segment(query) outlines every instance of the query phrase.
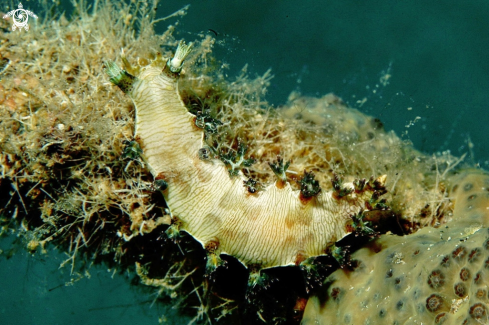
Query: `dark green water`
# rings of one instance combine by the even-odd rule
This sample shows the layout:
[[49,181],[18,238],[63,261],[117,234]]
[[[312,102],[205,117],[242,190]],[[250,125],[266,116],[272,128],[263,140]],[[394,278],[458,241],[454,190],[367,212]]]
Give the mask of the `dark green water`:
[[131,286],[131,280],[135,274],[114,275],[113,271],[99,265],[89,269],[89,279],[86,274],[70,273],[70,265],[58,268],[69,256],[50,248],[47,254],[38,253],[32,257],[25,249],[20,249],[9,259],[5,259],[14,236],[0,239],[0,249],[4,250],[0,259],[0,323],[7,325],[13,324],[18,325],[96,325],[114,324],[123,325],[146,324],[158,324],[158,317],[165,315],[173,322],[181,321],[185,323],[187,319],[176,318],[176,310],[158,303],[152,304],[155,297],[154,291],[146,288]]
[[[489,156],[489,144],[486,140],[485,131],[489,121],[487,110],[489,82],[489,2],[477,0],[461,1],[448,0],[438,1],[397,1],[387,0],[365,1],[343,0],[339,1],[243,1],[197,1],[191,5],[188,15],[181,22],[180,35],[189,41],[193,39],[193,33],[213,29],[219,33],[218,38],[225,40],[230,49],[224,50],[222,56],[232,67],[230,75],[248,62],[254,73],[262,73],[270,67],[275,75],[268,98],[275,104],[283,103],[291,91],[297,88],[305,95],[318,96],[333,91],[354,107],[358,107],[357,100],[367,98],[367,102],[358,109],[381,118],[388,130],[393,129],[399,135],[406,131],[405,125],[418,116],[422,119],[409,129],[409,137],[417,148],[427,153],[448,149],[457,156],[467,152],[467,140],[469,136],[474,144],[473,161],[487,167]],[[160,5],[162,12],[174,11],[188,1],[172,1]],[[383,71],[390,69],[392,77],[390,85],[376,89]],[[225,35],[236,37],[237,41],[231,43]]]
[[[190,41],[199,38],[195,35],[202,31],[213,34],[209,29],[216,31],[222,44],[216,47],[216,56],[231,65],[229,72],[230,79],[248,62],[251,74],[262,74],[270,67],[275,75],[267,98],[276,105],[284,103],[291,90],[300,90],[304,95],[319,96],[331,92],[340,96],[352,106],[381,119],[388,130],[395,130],[398,135],[410,131],[405,138],[410,139],[417,148],[427,153],[449,149],[455,156],[468,152],[467,142],[470,137],[474,145],[469,160],[489,170],[489,142],[485,139],[489,116],[487,112],[489,81],[489,2],[472,0],[412,1],[359,1],[348,0],[326,1],[203,1],[193,1],[187,16],[182,19],[176,35]],[[46,256],[29,257],[21,250],[11,260],[0,259],[0,323],[5,324],[156,324],[158,317],[167,312],[160,306],[150,307],[151,297],[130,287],[129,280],[117,275],[113,280],[106,269],[93,267],[91,280],[83,279],[68,287],[62,287],[49,291],[69,280],[68,269],[57,270],[63,257],[53,251]],[[173,0],[161,2],[157,10],[161,17],[179,9],[190,1]],[[380,77],[389,69],[392,77],[388,86],[380,86]],[[24,7],[34,11],[36,1],[24,1]],[[12,239],[2,239],[0,246],[5,249]],[[409,128],[404,127],[419,116],[420,120]],[[158,25],[164,30],[172,20]],[[364,98],[368,100],[360,107],[357,100]]]

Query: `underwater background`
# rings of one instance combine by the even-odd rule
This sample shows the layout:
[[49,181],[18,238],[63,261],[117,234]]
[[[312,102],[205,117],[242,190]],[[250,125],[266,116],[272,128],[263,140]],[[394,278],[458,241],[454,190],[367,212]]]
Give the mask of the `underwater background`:
[[[276,106],[283,104],[292,91],[300,91],[303,95],[320,96],[333,91],[351,106],[380,119],[386,128],[411,141],[417,149],[427,153],[448,150],[457,157],[468,152],[466,160],[489,170],[489,143],[486,138],[489,115],[487,111],[489,80],[489,1],[463,1],[444,0],[436,2],[424,1],[355,1],[351,0],[294,2],[290,1],[172,1],[160,1],[157,9],[159,17],[163,17],[191,3],[188,14],[180,20],[175,37],[193,41],[201,31],[216,36],[215,57],[229,64],[228,75],[231,81],[247,63],[249,75],[262,74],[271,67],[274,76],[267,99]],[[90,269],[91,278],[82,278],[69,286],[63,285],[72,279],[68,268],[57,269],[66,256],[52,249],[46,255],[36,254],[33,258],[25,250],[18,250],[7,259],[14,238],[1,238],[0,245],[4,255],[0,260],[0,323],[8,324],[155,324],[163,314],[169,323],[186,323],[186,319],[176,318],[176,310],[151,302],[155,297],[150,289],[131,286],[132,275],[114,275],[104,267],[95,266]],[[23,1],[24,8],[32,11],[39,16],[43,15],[37,1]],[[173,18],[160,23],[161,32],[177,20]],[[381,84],[387,74],[391,76],[388,84]],[[1,1],[0,12],[6,10]],[[64,3],[66,11],[70,10],[69,4]]]

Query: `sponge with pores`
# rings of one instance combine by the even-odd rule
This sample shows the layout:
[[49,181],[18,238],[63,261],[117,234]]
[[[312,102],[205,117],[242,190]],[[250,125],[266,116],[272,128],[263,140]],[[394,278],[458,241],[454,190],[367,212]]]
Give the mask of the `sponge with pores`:
[[450,178],[450,198],[453,203],[453,215],[451,221],[437,228],[427,227],[413,234],[405,236],[384,235],[352,255],[352,259],[357,261],[355,270],[337,270],[328,278],[322,291],[311,297],[308,302],[304,315],[303,324],[465,324],[489,324],[489,175],[480,171],[470,170]]

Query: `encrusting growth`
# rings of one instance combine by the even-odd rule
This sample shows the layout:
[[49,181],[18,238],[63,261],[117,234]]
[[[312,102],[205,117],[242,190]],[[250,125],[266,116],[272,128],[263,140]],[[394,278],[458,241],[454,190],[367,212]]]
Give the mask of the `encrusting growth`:
[[206,144],[202,128],[205,123],[195,123],[200,118],[188,112],[181,99],[178,90],[179,73],[191,47],[180,42],[173,59],[169,59],[161,70],[161,62],[156,61],[141,70],[138,76],[133,76],[115,66],[111,61],[106,64],[110,80],[117,85],[133,100],[136,110],[136,130],[135,137],[140,142],[145,160],[155,178],[166,180],[168,187],[164,192],[166,201],[173,215],[181,221],[182,227],[205,247],[214,242],[212,255],[226,254],[236,257],[245,265],[257,264],[264,268],[298,264],[308,257],[326,254],[328,247],[348,234],[348,224],[352,216],[365,209],[374,192],[371,188],[355,192],[352,184],[344,184],[342,190],[322,191],[313,173],[305,171],[300,183],[300,190],[293,190],[289,184],[285,173],[289,165],[278,158],[277,163],[269,163],[281,184],[270,184],[258,192],[254,181],[246,178],[241,171],[241,165],[248,168],[253,163],[253,159],[245,159],[246,146],[239,141],[235,152],[221,153],[217,159],[202,151]]
[[487,281],[489,274],[489,174],[480,170],[464,170],[450,177],[449,186],[449,195],[454,206],[452,220],[440,228],[426,227],[413,234],[403,236],[383,235],[351,255],[356,262],[354,268],[347,270],[338,270],[328,277],[323,288],[310,298],[304,314],[303,324],[444,324],[489,324],[489,303]]

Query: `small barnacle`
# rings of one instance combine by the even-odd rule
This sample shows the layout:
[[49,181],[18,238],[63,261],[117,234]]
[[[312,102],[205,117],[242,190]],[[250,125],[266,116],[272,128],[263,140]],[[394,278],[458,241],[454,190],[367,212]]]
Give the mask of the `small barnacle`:
[[252,178],[247,179],[249,180],[244,181],[244,186],[247,187],[248,192],[253,194],[254,192],[255,194],[258,189],[258,185],[257,181]]
[[338,199],[348,195],[348,194],[352,193],[354,189],[351,188],[347,188],[342,186],[343,180],[335,173],[333,173],[332,184],[334,191],[333,193],[334,197]]
[[277,156],[277,160],[271,163],[270,162],[268,163],[270,167],[278,179],[281,184],[282,185],[286,183],[287,181],[286,172],[291,162],[290,160],[288,161],[284,164],[283,158],[279,156]]
[[315,176],[314,173],[310,172],[304,171],[304,175],[302,179],[300,181],[300,189],[302,197],[306,198],[310,198],[316,196],[320,193],[321,189],[320,184],[319,186],[319,181],[315,180]]

